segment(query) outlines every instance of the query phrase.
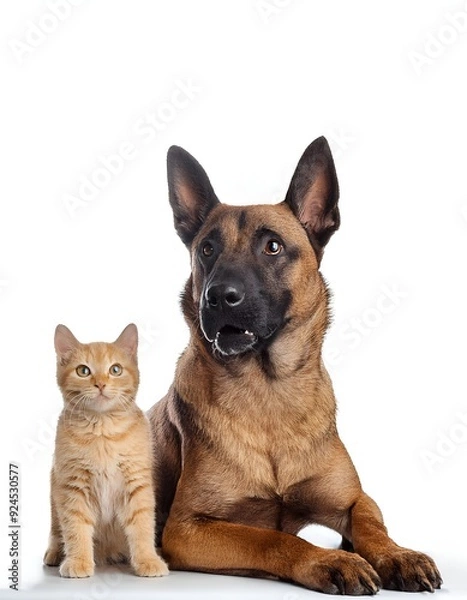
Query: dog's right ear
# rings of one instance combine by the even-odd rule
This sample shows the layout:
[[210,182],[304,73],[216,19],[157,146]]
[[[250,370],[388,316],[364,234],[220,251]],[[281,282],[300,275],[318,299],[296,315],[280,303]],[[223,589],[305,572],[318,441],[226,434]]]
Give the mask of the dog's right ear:
[[169,195],[169,200],[173,211],[175,228],[178,234],[187,247],[190,247],[193,240],[209,213],[219,202],[207,175],[205,171],[195,158],[182,148],[177,146],[171,146],[168,152],[167,164]]
[[332,235],[339,228],[340,218],[338,205],[339,189],[336,171],[329,144],[323,136],[312,142],[306,149],[298,164],[290,184],[285,201],[306,230],[311,243],[314,248],[319,262],[322,257],[324,248]]

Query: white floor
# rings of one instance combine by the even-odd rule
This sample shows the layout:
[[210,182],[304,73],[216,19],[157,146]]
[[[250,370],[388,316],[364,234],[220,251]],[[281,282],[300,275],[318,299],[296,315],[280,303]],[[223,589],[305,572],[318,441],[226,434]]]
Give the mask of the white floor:
[[[0,599],[24,598],[34,600],[97,600],[133,598],[139,600],[149,599],[160,600],[210,600],[238,599],[245,600],[301,600],[327,597],[284,582],[186,572],[171,572],[169,576],[155,580],[137,577],[132,574],[128,567],[118,566],[98,569],[93,577],[81,580],[64,579],[59,576],[57,568],[43,567],[41,563],[41,553],[38,548],[37,554],[28,552],[23,563],[21,588],[19,592],[0,589]],[[467,600],[467,569],[465,557],[453,558],[439,555],[435,548],[424,548],[428,552],[435,556],[444,580],[443,588],[433,594],[433,600],[445,598],[447,600]],[[334,533],[322,528],[308,528],[302,536],[324,546],[335,546],[337,539]],[[409,599],[422,596],[398,592],[382,590],[377,597],[383,599]]]
[[[269,600],[301,600],[326,597],[324,595],[309,591],[293,585],[281,582],[235,577],[183,572],[171,572],[169,576],[157,580],[135,577],[124,567],[111,567],[98,570],[93,578],[79,580],[66,580],[59,577],[57,568],[43,568],[42,573],[38,573],[37,582],[31,586],[18,592],[0,590],[0,599],[24,598],[35,600],[51,600],[55,599],[74,600],[103,600],[107,598],[134,598],[143,600],[149,598],[178,600],[225,599],[259,600],[263,598]],[[444,598],[451,600],[463,600],[467,598],[466,572],[457,565],[448,562],[441,565],[445,582],[443,588],[435,593],[434,600]],[[409,600],[415,595],[406,593],[381,590],[377,597],[389,599],[403,598]]]

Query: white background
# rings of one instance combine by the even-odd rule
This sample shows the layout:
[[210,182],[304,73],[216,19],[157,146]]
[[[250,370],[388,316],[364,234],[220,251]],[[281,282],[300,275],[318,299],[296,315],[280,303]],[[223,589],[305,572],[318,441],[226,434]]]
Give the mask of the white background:
[[[0,588],[7,587],[7,484],[9,460],[20,462],[22,481],[22,589],[40,582],[34,597],[67,597],[73,589],[80,597],[99,598],[134,589],[160,598],[193,597],[312,598],[311,592],[276,582],[175,573],[164,581],[147,582],[125,573],[122,580],[66,582],[40,568],[48,531],[48,480],[56,418],[62,404],[55,380],[53,333],[56,323],[66,323],[81,341],[113,340],[131,320],[141,329],[139,405],[146,409],[163,396],[172,379],[175,363],[188,338],[177,299],[189,271],[188,254],[174,232],[167,198],[165,156],[170,144],[183,145],[203,163],[221,200],[235,204],[281,201],[301,152],[315,137],[326,134],[333,150],[341,187],[342,226],[327,248],[321,268],[333,291],[334,322],[326,342],[326,359],[339,403],[339,428],[368,492],[380,503],[390,532],[398,543],[429,552],[438,561],[446,583],[439,596],[466,598],[466,518],[467,400],[465,391],[467,203],[465,176],[467,127],[467,33],[454,28],[467,29],[467,4],[434,0],[380,2],[339,0],[131,1],[100,0],[69,3],[54,20],[50,1],[8,1],[0,3],[1,131],[0,307],[1,449],[0,494]],[[95,177],[102,189],[73,209],[70,204],[84,178]],[[113,174],[103,173],[101,159],[122,151],[127,157]],[[154,118],[156,129],[144,124]]]

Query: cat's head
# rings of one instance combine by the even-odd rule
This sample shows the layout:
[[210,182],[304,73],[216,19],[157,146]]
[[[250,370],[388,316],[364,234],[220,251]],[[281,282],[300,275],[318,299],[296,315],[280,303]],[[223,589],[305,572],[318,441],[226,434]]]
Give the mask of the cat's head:
[[127,407],[134,401],[139,382],[139,373],[137,363],[138,332],[135,324],[129,324],[115,341],[111,343],[97,342],[85,344],[80,343],[65,325],[57,325],[54,341],[57,358],[57,381],[63,395],[65,405],[76,407],[76,412],[87,411],[101,413]]

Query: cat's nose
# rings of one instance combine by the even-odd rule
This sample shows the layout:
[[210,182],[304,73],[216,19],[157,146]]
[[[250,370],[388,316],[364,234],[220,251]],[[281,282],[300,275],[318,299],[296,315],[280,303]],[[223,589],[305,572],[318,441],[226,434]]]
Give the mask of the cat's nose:
[[106,385],[105,383],[96,383],[95,386],[96,387],[102,392]]

